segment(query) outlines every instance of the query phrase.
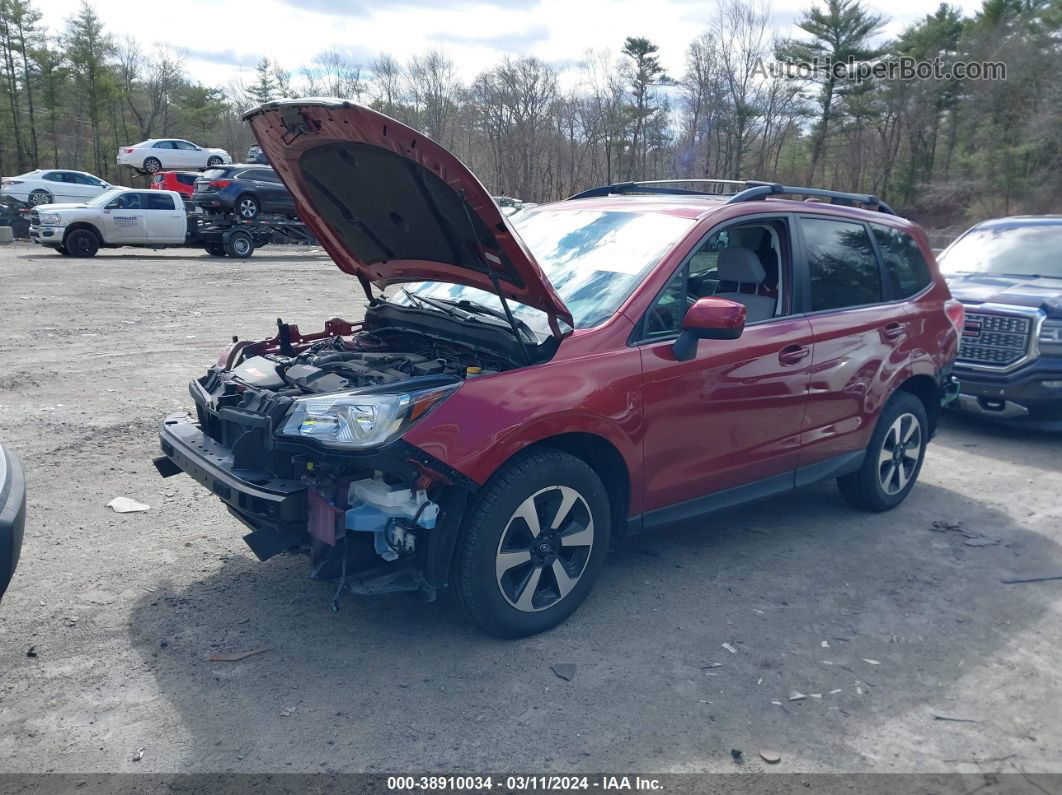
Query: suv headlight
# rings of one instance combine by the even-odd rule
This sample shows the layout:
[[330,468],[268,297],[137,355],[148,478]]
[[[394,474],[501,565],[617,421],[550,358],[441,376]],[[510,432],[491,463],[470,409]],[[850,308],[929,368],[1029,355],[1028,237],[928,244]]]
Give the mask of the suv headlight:
[[315,440],[332,447],[351,449],[364,449],[382,446],[398,437],[440,404],[458,388],[461,382],[418,391],[401,393],[340,393],[299,398],[290,409],[278,434],[282,437]]
[[57,225],[61,222],[61,217],[59,214],[51,213],[39,214],[39,220],[40,224],[50,226]]
[[1042,324],[1038,341],[1041,353],[1052,355],[1062,355],[1062,320],[1058,319],[1047,319]]

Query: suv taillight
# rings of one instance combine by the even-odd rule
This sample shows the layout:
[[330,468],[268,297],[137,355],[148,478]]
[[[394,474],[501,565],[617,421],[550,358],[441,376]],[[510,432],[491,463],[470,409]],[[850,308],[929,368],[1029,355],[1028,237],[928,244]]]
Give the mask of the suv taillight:
[[229,180],[223,179],[218,179],[210,182],[208,187],[219,189],[228,187],[233,183]]
[[958,336],[962,336],[965,323],[965,307],[961,302],[955,299],[948,299],[944,306],[946,314],[954,327]]

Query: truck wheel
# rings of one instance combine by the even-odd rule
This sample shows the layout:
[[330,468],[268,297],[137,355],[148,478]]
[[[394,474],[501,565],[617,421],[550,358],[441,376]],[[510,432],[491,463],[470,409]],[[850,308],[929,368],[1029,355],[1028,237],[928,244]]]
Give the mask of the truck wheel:
[[58,246],[54,249],[60,254],[66,256],[70,256],[70,253],[65,246]]
[[143,166],[144,171],[150,174],[154,174],[161,170],[162,165],[160,160],[154,157],[150,157],[145,159]]
[[210,244],[205,246],[206,251],[212,256],[219,257],[226,256],[226,250],[224,244],[214,243],[216,244]]
[[924,460],[929,428],[925,407],[921,400],[909,392],[899,391],[892,396],[883,409],[868,447],[863,464],[858,471],[838,478],[838,487],[845,499],[854,506],[866,510],[880,512],[896,507],[905,499],[915,484]]
[[86,229],[76,229],[68,234],[64,241],[64,246],[70,256],[81,258],[87,258],[95,256],[99,248],[99,239],[95,233]]
[[238,231],[230,234],[224,245],[224,250],[227,255],[234,258],[247,258],[251,256],[255,248],[253,240],[248,233],[242,231]]
[[568,618],[587,597],[604,563],[610,536],[610,507],[605,487],[596,473],[583,461],[560,450],[542,449],[521,455],[493,476],[464,521],[455,556],[453,581],[458,603],[475,625],[495,636],[509,638],[523,637],[546,631]]
[[28,203],[32,206],[36,206],[44,204],[49,204],[53,202],[53,197],[47,190],[41,189],[38,189],[31,191],[28,197]]
[[255,197],[245,194],[238,198],[235,206],[237,213],[241,219],[250,220],[258,216],[260,209],[259,203]]

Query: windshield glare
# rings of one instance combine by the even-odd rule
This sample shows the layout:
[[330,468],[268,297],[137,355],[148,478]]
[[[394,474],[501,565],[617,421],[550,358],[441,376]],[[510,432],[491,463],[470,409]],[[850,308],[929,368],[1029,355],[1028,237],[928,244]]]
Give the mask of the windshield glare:
[[[693,226],[691,219],[656,213],[588,210],[527,209],[510,219],[551,283],[573,315],[576,328],[592,328],[610,318],[653,266]],[[500,310],[502,305],[496,295],[476,288],[441,282],[418,282],[401,285],[407,290],[424,296],[455,301],[465,300]],[[514,315],[540,334],[550,333],[545,313],[522,304],[509,302]],[[400,290],[387,300],[407,306],[413,302]]]
[[105,191],[87,202],[88,205],[95,206],[105,205],[118,195],[124,192],[122,189],[111,189],[106,191]]
[[942,272],[949,274],[974,272],[978,273],[1051,276],[1062,278],[1062,224],[1046,224],[1005,225],[974,228],[958,240],[941,255],[939,262]]

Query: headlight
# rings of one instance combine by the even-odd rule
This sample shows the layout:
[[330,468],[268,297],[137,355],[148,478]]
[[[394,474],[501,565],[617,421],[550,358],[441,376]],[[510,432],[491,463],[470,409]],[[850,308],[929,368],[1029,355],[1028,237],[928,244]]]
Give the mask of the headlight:
[[49,213],[39,215],[39,221],[41,225],[58,225],[61,220],[61,216],[59,214]]
[[1042,353],[1053,355],[1062,355],[1062,320],[1054,319],[1049,319],[1044,321],[1041,327],[1039,338],[1039,347]]
[[448,397],[460,386],[460,382],[409,393],[340,393],[299,398],[287,414],[279,435],[288,438],[312,439],[330,446],[352,449],[380,447],[398,437]]

